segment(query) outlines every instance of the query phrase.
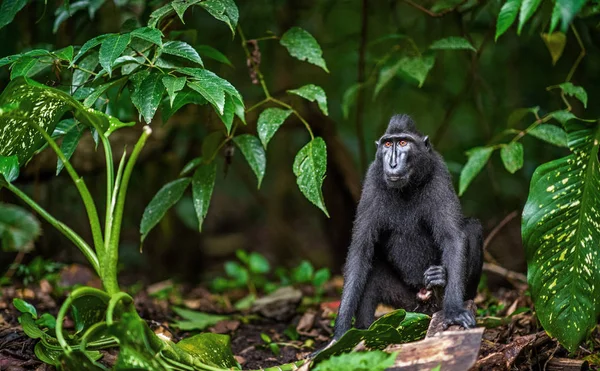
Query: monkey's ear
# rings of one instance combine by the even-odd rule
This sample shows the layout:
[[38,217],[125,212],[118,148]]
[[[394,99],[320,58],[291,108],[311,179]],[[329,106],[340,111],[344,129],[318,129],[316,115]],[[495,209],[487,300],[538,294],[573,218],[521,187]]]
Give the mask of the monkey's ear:
[[377,148],[379,145],[379,141],[375,141],[375,144]]
[[426,148],[429,150],[431,149],[431,146],[428,135],[423,138],[423,142]]

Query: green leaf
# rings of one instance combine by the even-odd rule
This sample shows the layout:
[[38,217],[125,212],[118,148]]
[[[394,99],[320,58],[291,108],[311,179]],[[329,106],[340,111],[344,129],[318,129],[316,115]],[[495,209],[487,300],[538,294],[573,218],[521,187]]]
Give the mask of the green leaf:
[[257,178],[258,184],[258,188],[260,188],[266,169],[266,155],[264,150],[260,143],[259,139],[249,134],[245,134],[234,137],[233,139],[235,143],[240,149]]
[[37,311],[35,307],[31,304],[21,299],[17,298],[13,298],[13,305],[19,312],[24,313],[29,313],[34,319],[37,318]]
[[198,53],[192,46],[182,41],[167,41],[160,50],[162,53],[172,55],[183,58],[203,66],[203,62]]
[[523,162],[524,152],[523,145],[518,142],[512,142],[501,147],[501,158],[506,169],[512,174],[523,167]]
[[163,35],[162,32],[158,29],[150,27],[142,27],[144,28],[139,28],[132,31],[131,34],[132,37],[147,41],[161,47],[163,46],[162,39]]
[[140,229],[141,237],[141,242],[145,239],[147,235],[160,221],[172,206],[179,201],[185,190],[191,182],[191,178],[182,178],[171,182],[162,187],[153,198],[145,209],[142,218]]
[[215,18],[227,24],[229,27],[233,35],[235,35],[235,29],[237,25],[239,17],[239,11],[234,1],[232,0],[207,0],[202,2],[198,4],[204,8]]
[[177,94],[173,102],[172,107],[167,101],[161,106],[162,116],[163,122],[167,122],[170,117],[176,112],[184,106],[188,104],[203,105],[207,103],[207,100],[201,95],[199,93],[188,88],[185,88]]
[[537,315],[544,329],[572,353],[580,344],[596,326],[600,308],[597,301],[600,296],[600,259],[598,252],[600,209],[600,163],[599,159],[600,127],[597,123],[591,125],[569,120],[565,125],[572,154],[539,166],[532,177],[529,195],[523,212],[522,231],[528,266],[528,280]]
[[206,45],[199,45],[195,47],[199,54],[215,60],[230,66],[233,67],[232,63],[229,60],[226,56],[216,49],[210,46]]
[[209,78],[203,81],[188,81],[188,87],[196,91],[202,95],[215,109],[218,113],[223,114],[225,105],[225,95],[224,90],[219,87],[213,80]]
[[293,171],[297,178],[297,183],[304,196],[323,211],[328,218],[329,216],[323,198],[321,188],[323,180],[325,176],[327,161],[327,156],[326,145],[322,138],[316,137],[299,151],[296,156],[293,166]]
[[[83,134],[83,129],[76,125],[65,134],[61,144],[61,150],[67,159],[68,160],[70,159],[75,151],[78,144]],[[64,163],[59,157],[57,161],[57,166],[56,175],[59,175],[64,167]]]
[[261,142],[266,151],[268,143],[274,135],[279,128],[289,116],[293,111],[291,110],[286,110],[279,108],[267,108],[260,114],[257,123],[257,132]]
[[566,95],[572,96],[576,98],[582,102],[584,106],[584,108],[587,108],[587,102],[588,100],[587,93],[583,87],[573,85],[571,82],[566,82],[559,85],[559,86]]
[[325,60],[322,57],[322,51],[316,39],[309,33],[303,29],[298,27],[292,27],[281,37],[280,44],[286,48],[291,56],[296,58],[302,61],[306,61],[312,64],[319,66],[327,72],[330,72],[327,68]]
[[561,128],[557,126],[549,124],[543,124],[535,127],[531,130],[529,130],[527,134],[554,145],[561,147],[567,147],[567,133]]
[[200,165],[195,172],[192,179],[192,184],[193,202],[199,224],[198,229],[201,233],[203,222],[207,214],[215,182],[216,174],[216,163],[213,163],[205,165]]
[[97,87],[96,88],[93,92],[86,97],[83,102],[84,106],[89,107],[93,106],[98,99],[109,89],[113,86],[122,82],[123,78],[119,79],[110,81]]
[[491,155],[495,148],[489,147],[476,147],[467,152],[468,160],[466,164],[463,168],[460,175],[459,188],[459,196],[461,196],[466,190],[471,182],[479,173],[487,163]]
[[[230,337],[226,335],[210,333],[202,333],[182,340],[175,345],[184,351],[192,357],[194,364],[208,365],[214,368],[232,370],[238,368],[238,364],[233,355],[230,344]],[[205,365],[202,369],[208,369]]]
[[191,160],[185,165],[184,166],[179,175],[182,176],[188,175],[191,171],[198,167],[202,163],[203,159],[202,157],[197,157]]
[[523,0],[520,9],[519,18],[518,31],[518,35],[520,35],[523,27],[525,24],[537,10],[542,0]]
[[95,51],[84,58],[79,64],[80,69],[75,69],[73,73],[72,82],[74,89],[77,89],[87,82],[92,73],[85,71],[94,71],[99,64],[99,60],[98,53]]
[[243,121],[243,114],[237,112],[239,108],[244,108],[243,99],[239,92],[226,80],[221,78],[212,72],[201,68],[181,68],[177,71],[193,77],[198,81],[188,81],[188,86],[197,91],[215,107],[220,115],[224,115],[225,97],[225,92],[232,97],[236,108],[236,113]]
[[316,371],[336,371],[343,370],[366,371],[383,371],[394,365],[394,363],[398,355],[398,352],[388,353],[378,350],[377,351],[345,353],[338,356],[334,356],[318,364],[314,369]]
[[561,21],[561,31],[565,34],[568,30],[568,28],[574,18],[581,10],[585,4],[586,4],[587,0],[556,0],[553,11],[552,16],[550,28],[550,32],[554,31],[558,23],[559,18]]
[[125,50],[131,39],[131,35],[128,33],[126,34],[112,34],[107,37],[102,42],[99,53],[99,61],[102,67],[108,72],[110,77],[112,73],[112,67],[114,62]]
[[430,45],[429,49],[434,50],[460,50],[460,49],[476,51],[472,44],[466,39],[462,37],[458,37],[452,36],[454,37],[449,37],[441,39],[436,41],[431,45]]
[[19,161],[16,155],[10,156],[0,156],[0,174],[5,182],[11,183],[18,178],[20,170],[19,167]]
[[248,254],[245,250],[239,249],[235,252],[237,258],[242,262],[247,265],[249,264],[249,259],[250,259]]
[[561,32],[554,32],[552,33],[542,33],[541,36],[545,44],[551,55],[553,65],[555,65],[562,55],[566,44],[566,35]]
[[507,120],[507,127],[512,128],[517,126],[523,118],[524,118],[530,113],[535,114],[536,118],[540,108],[541,107],[537,106],[536,107],[518,108],[511,112]]
[[164,75],[162,78],[162,82],[169,96],[169,101],[171,106],[173,106],[173,102],[178,92],[184,88],[186,81],[186,77],[176,77],[168,75]]
[[67,60],[65,61],[71,62],[73,59],[74,50],[73,46],[70,46],[63,48],[53,52],[53,54],[57,57],[62,60]]
[[327,98],[324,90],[319,86],[313,84],[309,84],[302,87],[298,89],[288,90],[288,93],[295,94],[304,98],[312,102],[317,101],[318,105],[321,110],[326,116],[328,115]]
[[89,40],[85,43],[83,45],[80,49],[77,54],[74,58],[71,64],[75,64],[76,61],[80,58],[88,51],[99,45],[106,39],[111,35],[107,34],[103,34]]
[[419,85],[421,88],[429,72],[433,66],[435,62],[435,56],[430,54],[431,55],[425,55],[418,57],[402,57],[398,63],[400,71],[411,77],[418,81]]
[[249,255],[248,264],[249,268],[252,273],[261,274],[267,274],[270,270],[270,265],[265,257],[255,252],[253,252]]
[[252,294],[249,294],[243,298],[239,300],[234,304],[234,308],[240,311],[246,310],[250,309],[256,300],[256,295]]
[[183,20],[185,11],[190,7],[200,2],[202,0],[191,0],[193,1],[185,0],[176,0],[170,3],[177,14],[183,24],[185,24],[184,19]]
[[245,285],[248,283],[249,277],[248,270],[240,265],[240,264],[236,262],[229,261],[225,263],[224,267],[227,275],[235,280],[236,284]]
[[[392,65],[385,65],[380,69],[379,74],[375,88],[374,92],[373,99],[375,99],[383,88],[390,82],[397,73],[401,66],[402,60],[399,61]],[[358,88],[357,91],[355,94],[358,92]]]
[[572,119],[577,119],[577,118],[574,114],[567,110],[559,110],[561,111],[556,111],[551,113],[552,117],[558,121],[564,126],[566,122]]
[[499,13],[496,28],[495,40],[497,41],[500,36],[507,31],[516,19],[519,9],[521,5],[521,0],[506,0]]
[[305,283],[310,282],[313,276],[314,269],[311,263],[307,260],[303,260],[292,272],[292,278],[294,282],[301,283]]
[[0,67],[2,67],[6,65],[14,63],[16,61],[24,55],[20,54],[15,54],[17,55],[12,55],[1,58],[0,59]]
[[170,2],[165,5],[157,9],[151,13],[148,22],[148,26],[152,28],[158,28],[160,22],[175,11],[172,6],[172,2]]
[[3,0],[0,6],[0,29],[12,22],[16,14],[27,4],[27,0]]
[[313,360],[313,366],[331,357],[345,353],[351,352],[355,346],[362,342],[367,350],[379,350],[383,349],[390,344],[401,344],[419,340],[425,337],[430,320],[429,316],[419,313],[407,313],[404,309],[400,309],[391,312],[381,317],[372,324],[369,329],[363,330],[353,328],[346,332],[336,343],[317,354]]
[[182,320],[178,320],[172,323],[172,326],[182,331],[202,331],[211,326],[212,326],[221,321],[229,318],[228,316],[218,315],[195,311],[177,307],[172,307],[172,310],[178,315],[184,319]]
[[312,284],[318,289],[322,289],[322,286],[330,279],[331,275],[330,270],[326,268],[321,268],[315,272],[314,276],[312,280]]
[[152,72],[146,77],[145,77],[140,86],[139,92],[135,92],[141,100],[141,108],[140,112],[146,123],[150,124],[155,114],[164,93],[165,88],[162,82],[163,74],[156,72]]
[[[351,106],[355,104],[359,92],[363,85],[359,83],[356,83],[352,85],[344,92],[342,100],[342,111],[344,119],[348,119],[350,111]],[[379,90],[382,88],[380,86]]]
[[221,120],[224,124],[226,128],[228,134],[230,134],[233,123],[235,112],[235,104],[232,97],[226,94],[224,109],[223,110],[223,114],[217,113]]
[[22,57],[16,62],[12,65],[10,79],[12,80],[18,77],[23,76],[30,76],[29,72],[33,69],[38,62],[38,58],[30,57]]

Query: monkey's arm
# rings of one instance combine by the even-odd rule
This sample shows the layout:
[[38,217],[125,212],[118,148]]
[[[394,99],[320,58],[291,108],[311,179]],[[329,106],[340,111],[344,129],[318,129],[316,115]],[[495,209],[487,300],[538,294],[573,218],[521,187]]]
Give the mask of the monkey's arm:
[[375,220],[372,219],[367,210],[361,210],[364,205],[361,201],[363,205],[359,205],[351,243],[344,271],[344,283],[341,301],[334,332],[334,340],[339,339],[345,332],[351,328],[351,321],[357,310],[359,301],[363,294],[367,279],[373,264],[374,247],[377,235]]

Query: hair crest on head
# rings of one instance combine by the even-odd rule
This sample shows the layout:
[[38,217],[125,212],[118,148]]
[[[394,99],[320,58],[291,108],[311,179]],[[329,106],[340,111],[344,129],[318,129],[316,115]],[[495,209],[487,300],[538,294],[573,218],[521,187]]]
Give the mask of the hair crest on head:
[[386,133],[387,134],[395,134],[405,132],[411,132],[415,133],[417,132],[414,120],[409,115],[405,114],[397,114],[391,117]]

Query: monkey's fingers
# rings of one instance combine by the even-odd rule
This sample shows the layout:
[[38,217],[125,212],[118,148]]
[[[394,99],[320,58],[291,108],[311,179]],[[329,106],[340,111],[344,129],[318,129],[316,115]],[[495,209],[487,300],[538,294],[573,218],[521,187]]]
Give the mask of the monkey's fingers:
[[444,322],[443,326],[444,330],[453,325],[457,325],[467,329],[476,327],[476,321],[474,316],[472,312],[466,310],[451,318],[447,318]]

